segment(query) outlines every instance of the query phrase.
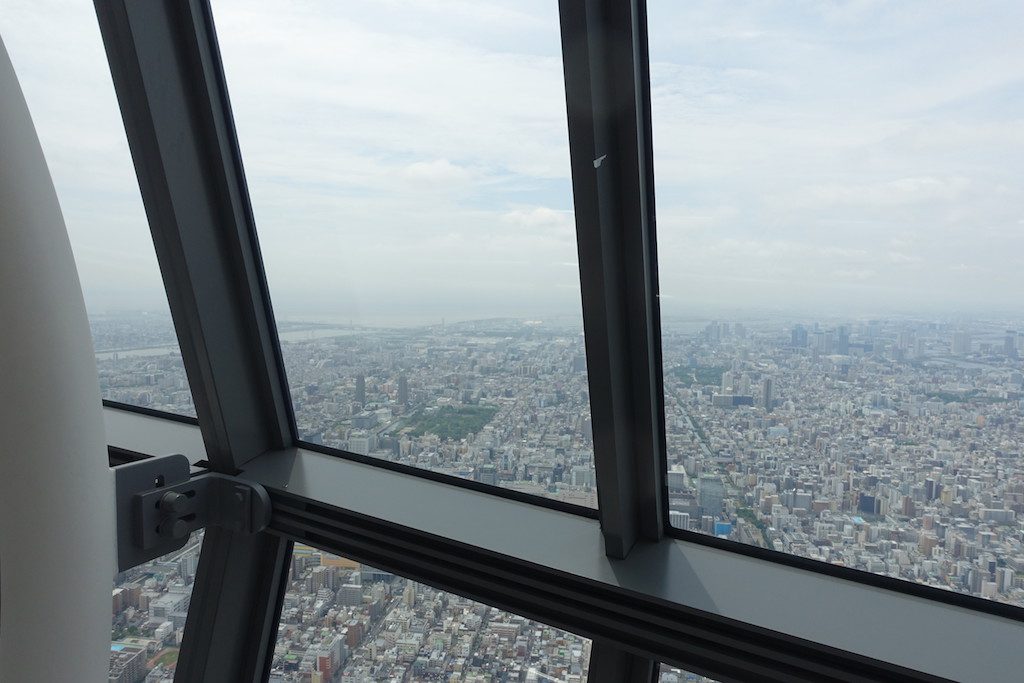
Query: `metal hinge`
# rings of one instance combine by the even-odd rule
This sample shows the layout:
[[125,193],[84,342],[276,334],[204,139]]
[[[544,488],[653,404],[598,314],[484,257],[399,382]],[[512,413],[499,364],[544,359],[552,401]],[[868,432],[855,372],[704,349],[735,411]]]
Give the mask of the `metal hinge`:
[[261,485],[233,476],[209,472],[192,476],[190,463],[184,455],[166,455],[115,466],[118,571],[123,571],[164,555],[184,546],[192,532],[201,528],[213,526],[247,534],[262,531],[269,524],[271,507],[269,496]]

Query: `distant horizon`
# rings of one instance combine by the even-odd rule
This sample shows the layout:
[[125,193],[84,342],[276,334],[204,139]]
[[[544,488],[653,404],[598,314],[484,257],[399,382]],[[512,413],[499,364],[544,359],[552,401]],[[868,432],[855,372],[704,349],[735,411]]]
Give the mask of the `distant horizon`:
[[[744,309],[694,310],[667,313],[661,312],[662,322],[742,322],[769,319],[783,319],[793,321],[836,321],[903,320],[954,324],[958,321],[992,323],[1005,320],[1024,322],[1024,311],[1001,311],[995,310],[970,312],[957,310],[908,312],[892,311],[858,312],[842,313],[831,311]],[[505,320],[565,323],[569,321],[583,323],[582,313],[486,315],[472,316],[385,316],[353,317],[324,313],[297,314],[288,312],[276,315],[277,324],[311,324],[342,327],[390,327],[399,328],[426,327],[444,324],[453,325]],[[88,311],[90,318],[127,316],[134,315],[170,317],[170,311],[165,307],[147,308],[123,308]]]

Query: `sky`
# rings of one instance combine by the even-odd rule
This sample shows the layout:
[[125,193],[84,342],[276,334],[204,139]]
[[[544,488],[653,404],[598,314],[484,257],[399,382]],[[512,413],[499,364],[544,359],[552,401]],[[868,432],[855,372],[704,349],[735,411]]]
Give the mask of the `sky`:
[[[851,315],[883,313],[1022,312],[1024,280],[1024,2],[738,1],[648,0],[661,306],[666,314],[790,311]],[[403,323],[506,316],[578,316],[581,304],[556,1],[385,0],[372,2],[213,0],[214,15],[272,299],[279,317]],[[90,311],[167,308],[91,2],[0,0],[0,30],[26,94],[60,196]]]

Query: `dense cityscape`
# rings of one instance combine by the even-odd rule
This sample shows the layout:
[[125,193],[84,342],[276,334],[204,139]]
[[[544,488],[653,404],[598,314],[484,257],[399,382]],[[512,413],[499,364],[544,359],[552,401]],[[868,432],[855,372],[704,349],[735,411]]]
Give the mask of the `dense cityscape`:
[[128,570],[117,575],[112,593],[112,626],[109,683],[172,683],[188,610],[201,547],[202,533],[196,533],[183,548],[162,558]]
[[[1024,323],[1012,320],[935,319],[819,320],[782,317],[733,321],[665,320],[663,342],[670,522],[671,526],[1000,601],[1024,606],[1024,481],[1019,464],[1024,433],[1024,365],[1021,360]],[[304,323],[281,323],[282,349],[300,431],[306,441],[582,505],[597,506],[583,337],[579,323],[501,319],[405,328],[376,328]],[[588,641],[395,577],[308,550],[296,555],[274,663],[276,681],[444,680],[449,681],[583,680],[589,651]],[[168,317],[128,314],[93,319],[102,391],[108,399],[181,413],[195,411]],[[182,628],[197,546],[123,576],[115,590],[114,663],[142,647],[150,678],[115,678],[111,681],[163,681]],[[663,669],[662,680],[703,680],[697,675]]]
[[[280,337],[300,435],[304,440],[345,450],[590,507],[597,507],[586,367],[581,324],[499,319],[414,328],[360,328],[282,323]],[[104,398],[178,413],[195,414],[169,319],[141,316],[93,319]]]
[[[372,568],[301,545],[295,545],[269,681],[273,683],[361,683],[365,681],[445,681],[449,683],[481,683],[501,681],[582,683],[586,678],[591,646],[587,639]],[[113,616],[110,683],[170,683],[174,676],[201,545],[201,534],[197,534],[181,551],[118,575],[113,593]]]
[[445,592],[303,546],[297,546],[292,558],[291,581],[285,599],[270,678],[271,683],[393,681],[447,681],[453,683],[483,683],[491,681],[563,681],[574,683],[585,681],[590,652],[590,640]]
[[1019,358],[1022,339],[1011,321],[934,322],[893,320],[835,324],[711,323],[698,334],[667,328],[664,339],[666,411],[671,525],[807,557],[1009,603],[1024,604],[1021,514],[1024,510],[1024,480],[1020,463],[1024,426],[1024,369]]

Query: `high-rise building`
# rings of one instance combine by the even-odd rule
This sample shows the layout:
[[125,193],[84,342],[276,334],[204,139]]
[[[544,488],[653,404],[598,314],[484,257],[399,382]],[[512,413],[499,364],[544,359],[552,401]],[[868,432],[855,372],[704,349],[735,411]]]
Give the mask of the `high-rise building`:
[[498,479],[497,468],[493,465],[482,465],[477,467],[474,476],[475,481],[492,486],[498,486]]
[[791,346],[795,348],[806,348],[808,341],[808,333],[806,328],[802,325],[795,325],[791,332]]
[[971,351],[972,341],[969,332],[960,330],[953,333],[951,348],[951,352],[956,355],[968,355]]
[[571,472],[571,482],[574,486],[591,487],[595,486],[596,480],[595,471],[590,466],[573,466]]
[[760,405],[765,412],[771,412],[774,402],[774,380],[770,377],[764,377],[761,384]]
[[721,391],[724,393],[732,393],[734,388],[735,374],[731,371],[726,371],[722,373],[721,382]]
[[145,648],[127,644],[115,643],[111,645],[109,683],[138,683],[146,677],[146,652]]
[[581,373],[586,372],[586,359],[584,354],[578,354],[573,357],[572,369],[574,373]]
[[369,455],[369,453],[377,448],[377,435],[375,432],[363,430],[353,430],[348,439],[348,450],[354,453],[362,455]]
[[1017,332],[1013,330],[1007,330],[1004,340],[1004,354],[1010,358],[1018,358],[1017,345]]
[[698,484],[698,491],[700,511],[703,516],[715,516],[721,513],[724,497],[724,485],[720,477],[713,475],[701,475]]
[[815,342],[815,349],[822,354],[832,354],[835,350],[835,332],[829,329],[828,331],[816,332],[814,336]]
[[361,605],[363,601],[363,586],[358,583],[349,583],[341,586],[337,593],[337,599],[338,604],[348,606]]
[[690,514],[674,510],[669,512],[669,522],[671,527],[683,530],[689,530],[690,526]]
[[857,507],[858,511],[868,514],[878,514],[879,510],[879,499],[875,496],[861,493],[859,498]]
[[850,350],[850,329],[848,326],[844,325],[838,327],[836,336],[837,342],[836,352],[841,355],[848,355]]
[[365,406],[366,402],[366,391],[365,374],[358,374],[356,377],[355,390],[355,394],[354,398],[355,402],[361,406]]
[[404,374],[399,376],[398,381],[398,403],[403,406],[409,405],[409,394],[408,379]]

